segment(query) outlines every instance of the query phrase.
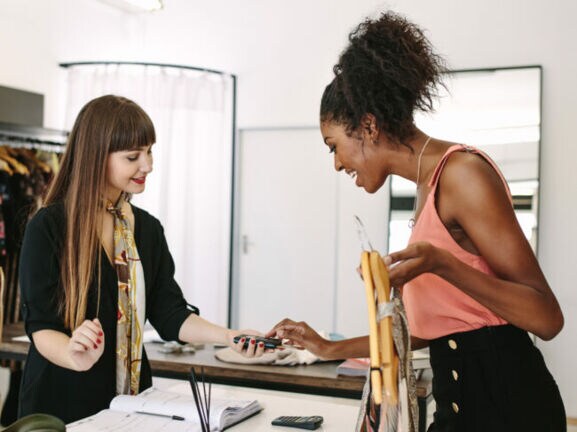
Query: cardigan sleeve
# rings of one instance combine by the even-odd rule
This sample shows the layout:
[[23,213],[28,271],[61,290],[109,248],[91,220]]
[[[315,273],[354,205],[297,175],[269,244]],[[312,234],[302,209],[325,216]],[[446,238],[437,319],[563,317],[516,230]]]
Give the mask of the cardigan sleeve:
[[21,308],[27,335],[31,338],[32,333],[39,330],[49,329],[66,332],[62,319],[58,311],[58,294],[60,277],[59,260],[59,246],[62,241],[63,230],[54,208],[42,208],[28,223],[24,235],[19,264],[19,278],[21,294]]
[[164,340],[178,340],[178,334],[183,323],[192,312],[189,307],[178,284],[174,278],[175,266],[167,244],[163,229],[159,221],[153,218],[155,224],[156,238],[154,254],[157,262],[156,271],[152,278],[154,284],[149,291],[147,288],[148,296],[146,300],[148,313],[147,317],[153,326]]

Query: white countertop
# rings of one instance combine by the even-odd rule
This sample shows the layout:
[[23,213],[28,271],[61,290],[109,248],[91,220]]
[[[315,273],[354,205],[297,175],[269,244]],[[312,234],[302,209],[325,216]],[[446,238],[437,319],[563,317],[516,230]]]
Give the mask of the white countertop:
[[[324,418],[323,425],[316,431],[349,432],[354,430],[360,403],[360,400],[279,391],[214,384],[212,388],[212,396],[217,398],[243,399],[248,400],[257,399],[264,409],[258,414],[228,429],[232,432],[267,431],[287,432],[299,430],[299,429],[276,426],[271,425],[271,421],[278,416],[308,416],[319,415]],[[185,381],[153,377],[153,385],[157,388],[187,394],[191,392],[189,383]]]

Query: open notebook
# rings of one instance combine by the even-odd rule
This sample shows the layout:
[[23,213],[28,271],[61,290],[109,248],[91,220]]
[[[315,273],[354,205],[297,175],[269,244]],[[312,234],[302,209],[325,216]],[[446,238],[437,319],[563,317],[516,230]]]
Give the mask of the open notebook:
[[[198,432],[200,425],[198,414],[193,397],[187,395],[150,388],[136,396],[120,395],[113,399],[109,408],[94,415],[67,425],[67,431],[74,432],[97,432],[102,431],[113,432],[125,432],[129,431],[148,432],[164,431],[168,430],[176,432]],[[211,431],[221,431],[263,410],[258,401],[216,399],[212,398],[210,408],[210,423]]]

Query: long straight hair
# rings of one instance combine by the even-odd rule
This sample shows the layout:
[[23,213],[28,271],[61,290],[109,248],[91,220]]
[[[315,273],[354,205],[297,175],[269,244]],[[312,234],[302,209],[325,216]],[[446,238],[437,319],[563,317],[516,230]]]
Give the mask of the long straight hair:
[[105,195],[108,184],[107,179],[107,160],[110,153],[118,151],[135,149],[152,144],[156,141],[154,126],[148,115],[133,101],[119,96],[107,95],[92,100],[83,107],[76,119],[68,139],[67,147],[62,159],[60,170],[53,180],[42,205],[46,206],[58,202],[62,202],[65,210],[65,234],[60,260],[61,289],[59,293],[59,309],[64,321],[65,327],[72,330],[79,326],[86,318],[87,301],[96,265],[98,269],[97,285],[96,289],[100,290],[101,232],[105,203]]

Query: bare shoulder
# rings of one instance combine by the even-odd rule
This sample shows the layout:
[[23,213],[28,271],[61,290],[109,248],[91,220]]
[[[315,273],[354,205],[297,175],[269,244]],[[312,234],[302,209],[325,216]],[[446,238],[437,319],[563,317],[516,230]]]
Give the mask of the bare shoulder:
[[439,180],[439,186],[437,194],[437,202],[438,212],[444,222],[450,225],[457,225],[461,226],[474,216],[479,217],[489,212],[493,215],[499,214],[509,219],[513,213],[508,189],[495,168],[484,158],[480,155],[469,152],[456,152],[451,155],[447,161]]
[[451,154],[447,161],[439,180],[440,187],[446,192],[459,194],[463,193],[469,196],[472,191],[479,193],[489,193],[491,192],[499,194],[506,193],[506,186],[498,173],[492,165],[484,158],[481,155],[464,151]]

